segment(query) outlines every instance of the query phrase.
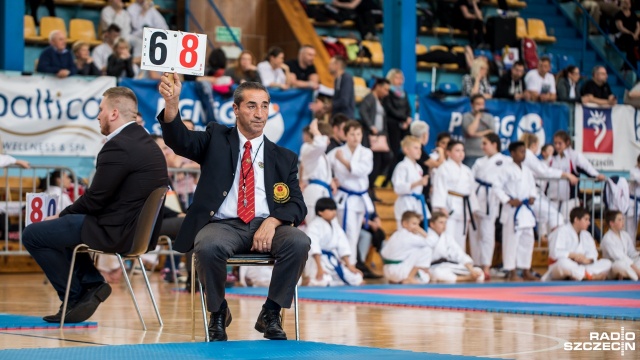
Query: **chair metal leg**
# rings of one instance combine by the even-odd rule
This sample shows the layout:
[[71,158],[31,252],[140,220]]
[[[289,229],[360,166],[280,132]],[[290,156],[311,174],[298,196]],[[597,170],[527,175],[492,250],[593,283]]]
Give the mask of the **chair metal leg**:
[[128,289],[133,301],[144,331],[148,330],[147,329],[140,310],[135,296],[131,285],[130,280],[125,268],[124,263],[121,256],[118,254],[116,254],[123,272],[123,273]]
[[151,288],[149,280],[144,267],[142,259],[139,255],[137,258],[142,270],[141,271],[143,275],[146,284],[151,300],[154,307],[159,324],[160,327],[163,327],[163,321],[162,321],[158,306]]
[[203,322],[204,326],[205,338],[206,342],[210,341],[208,330],[207,312],[205,304],[205,296],[201,282],[198,282],[198,284],[200,292],[200,296],[202,311]]
[[67,284],[64,297],[60,325],[60,329],[64,328],[63,327],[67,309],[71,282],[72,282],[73,271],[74,269],[77,252],[81,247],[85,246],[81,244],[75,247],[73,251],[69,272]]
[[298,287],[296,284],[294,291],[294,304],[295,310],[294,308],[295,325],[296,341],[300,341],[299,328],[299,312],[298,291]]
[[193,255],[191,261],[191,296],[191,322],[192,328],[191,326],[192,336],[192,341],[195,341],[195,269],[195,255]]
[[175,285],[179,286],[178,276],[177,269],[175,262],[175,258],[174,258],[172,245],[171,240],[170,238],[167,238],[167,242],[169,251],[171,253],[170,258],[170,263],[173,277]]

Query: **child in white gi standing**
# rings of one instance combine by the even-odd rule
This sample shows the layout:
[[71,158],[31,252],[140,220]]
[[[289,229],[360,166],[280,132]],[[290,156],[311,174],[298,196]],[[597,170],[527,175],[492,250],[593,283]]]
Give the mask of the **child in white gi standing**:
[[315,206],[317,199],[325,197],[333,198],[332,179],[332,172],[328,157],[325,153],[330,140],[328,135],[333,131],[327,123],[319,124],[316,118],[309,125],[309,132],[311,139],[303,144],[300,151],[300,160],[302,171],[302,178],[304,185],[303,195],[307,210],[306,223],[310,223],[315,217]]
[[602,239],[601,244],[602,255],[604,259],[609,259],[612,263],[612,277],[615,279],[630,279],[636,281],[640,278],[640,254],[636,249],[635,242],[629,234],[625,230],[624,215],[619,211],[612,211],[607,214],[606,219],[609,229]]
[[396,167],[393,172],[392,181],[394,190],[398,197],[395,203],[394,212],[397,223],[397,229],[401,228],[402,216],[406,211],[412,211],[422,215],[423,227],[427,231],[428,225],[429,211],[427,207],[423,191],[423,187],[427,185],[429,176],[423,173],[423,170],[417,162],[421,156],[422,146],[420,141],[417,137],[411,136],[406,136],[401,142],[401,147],[405,157]]
[[637,159],[636,166],[631,169],[629,173],[630,175],[629,184],[630,182],[630,192],[631,202],[632,206],[630,206],[627,212],[626,226],[626,230],[632,238],[635,240],[637,233],[638,217],[640,217],[640,154]]

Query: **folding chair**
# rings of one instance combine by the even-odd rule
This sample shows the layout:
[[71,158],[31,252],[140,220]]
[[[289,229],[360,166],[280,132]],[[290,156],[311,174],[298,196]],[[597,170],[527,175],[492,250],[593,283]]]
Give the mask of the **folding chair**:
[[126,253],[113,253],[92,249],[87,244],[79,244],[74,248],[63,305],[60,327],[63,328],[66,313],[71,282],[77,253],[111,254],[117,257],[123,272],[126,283],[144,330],[147,330],[131,285],[130,280],[124,265],[123,258],[128,259],[137,259],[139,263],[151,300],[153,304],[160,327],[162,327],[163,323],[140,255],[146,253],[152,237],[152,233],[160,210],[162,206],[167,189],[166,187],[162,187],[153,191],[146,200],[140,213],[137,224],[132,247],[130,251]]
[[[236,254],[227,260],[227,265],[240,266],[274,266],[276,259],[269,254]],[[192,318],[192,340],[195,340],[195,288],[196,254],[194,253],[192,257],[192,268],[193,273],[191,277],[191,296]],[[198,282],[205,336],[206,341],[209,342],[207,312],[205,302],[205,297],[202,284]],[[299,330],[299,318],[298,295],[298,287],[296,283],[294,291],[294,308],[296,341],[300,341]],[[285,315],[285,310],[283,307],[282,312],[282,322],[284,325]]]

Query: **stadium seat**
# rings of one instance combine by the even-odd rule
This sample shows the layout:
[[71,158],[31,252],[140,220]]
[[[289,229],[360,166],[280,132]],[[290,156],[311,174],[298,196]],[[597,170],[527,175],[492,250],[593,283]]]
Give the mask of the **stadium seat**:
[[50,33],[55,30],[59,30],[63,32],[66,38],[67,34],[66,26],[63,19],[58,17],[43,17],[40,21],[40,35],[48,39]]
[[422,44],[416,44],[416,55],[420,55],[425,54],[429,51],[428,50],[426,46]]
[[538,42],[556,42],[556,37],[547,35],[546,27],[543,21],[539,19],[528,19],[527,21],[528,35],[533,39]]
[[85,42],[91,45],[100,45],[102,42],[96,38],[96,34],[94,25],[92,21],[84,19],[70,19],[70,40],[74,42],[80,40]]
[[561,70],[571,65],[577,65],[577,63],[574,57],[570,55],[564,55],[556,54],[558,69]]
[[354,83],[355,101],[358,103],[366,96],[370,93],[370,89],[367,86],[365,79],[361,77],[354,76],[353,79]]
[[418,82],[416,85],[416,94],[419,96],[425,95],[429,95],[431,92],[431,83],[425,82]]
[[433,31],[435,35],[462,35],[463,33],[461,30],[452,28],[444,27],[434,27]]
[[516,20],[516,30],[517,38],[520,39],[528,37],[528,34],[526,24],[524,19],[520,17],[519,16]]
[[48,40],[43,37],[38,35],[36,29],[34,18],[30,15],[24,15],[24,41],[31,43],[37,43],[42,42]]
[[465,51],[465,48],[462,46],[454,46],[453,48],[452,46],[451,52],[455,54],[462,53],[466,52]]
[[439,50],[447,52],[450,50],[445,46],[441,45],[432,45],[431,47],[430,45],[429,51],[435,51]]
[[449,95],[459,95],[460,93],[460,89],[458,85],[454,83],[440,83],[438,86],[438,90],[444,94]]
[[[381,43],[379,42],[365,40],[361,42],[361,46],[364,46],[368,48],[372,55],[371,60],[371,64],[374,65],[381,66],[384,60],[384,56]],[[364,60],[364,58],[359,58],[358,61],[360,62]]]

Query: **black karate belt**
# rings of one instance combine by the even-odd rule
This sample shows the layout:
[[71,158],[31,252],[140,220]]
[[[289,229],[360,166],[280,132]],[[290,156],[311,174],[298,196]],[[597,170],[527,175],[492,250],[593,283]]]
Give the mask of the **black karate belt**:
[[[448,191],[448,194],[457,197],[461,197],[463,200],[463,224],[464,222],[463,230],[463,234],[466,234],[467,230],[467,211],[468,211],[471,223],[473,230],[476,230],[476,225],[474,219],[472,215],[472,210],[471,208],[469,195],[466,195],[452,191]],[[452,211],[450,215],[454,212]]]
[[489,191],[492,186],[492,184],[476,178],[475,180],[479,185],[477,189],[476,190],[476,195],[478,194],[482,186],[483,187],[484,187],[487,201],[486,202],[486,215],[489,215],[490,211],[489,196]]

